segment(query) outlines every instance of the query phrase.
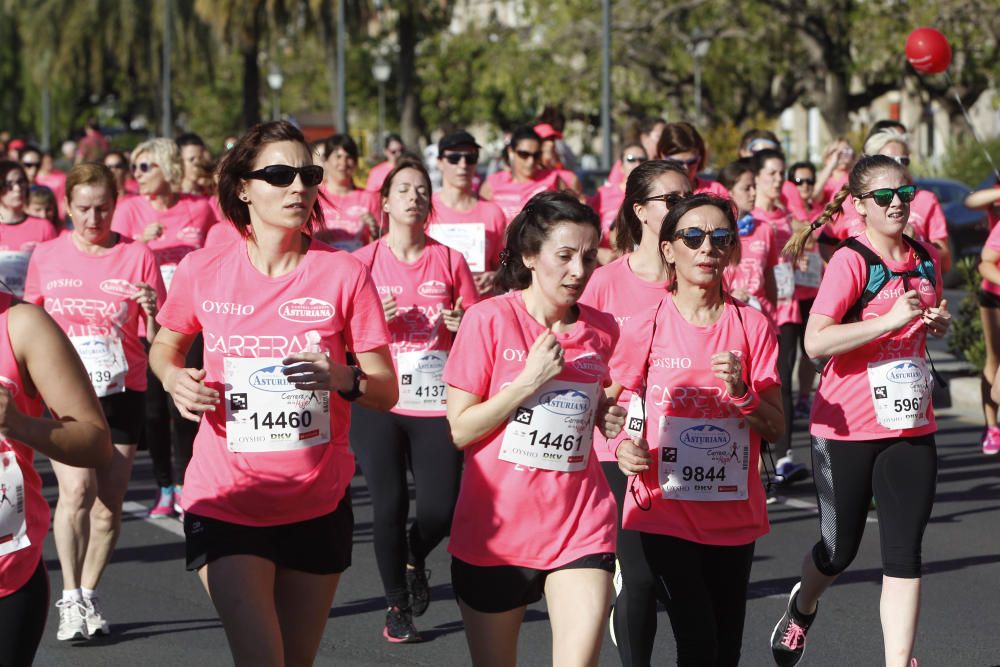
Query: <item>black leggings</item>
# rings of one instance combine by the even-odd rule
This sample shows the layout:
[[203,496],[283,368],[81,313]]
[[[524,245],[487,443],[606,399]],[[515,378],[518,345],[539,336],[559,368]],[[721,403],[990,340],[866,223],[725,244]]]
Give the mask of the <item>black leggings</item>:
[[658,581],[657,594],[667,609],[677,645],[677,666],[682,667],[734,667],[739,665],[746,608],[746,597],[755,543],[736,546],[705,545],[670,536],[640,533],[646,559]]
[[834,576],[844,571],[854,559],[861,542],[873,493],[876,500],[884,575],[900,578],[920,578],[922,538],[934,503],[937,468],[935,440],[933,435],[863,441],[837,441],[814,437],[812,451],[814,477],[821,523],[821,538],[811,551],[817,570],[828,576]]
[[[175,484],[183,484],[185,472],[192,455],[193,442],[197,433],[199,424],[182,417],[173,401],[151,369],[147,369],[148,386],[145,398],[145,423],[144,438],[151,458],[154,477],[159,487],[166,487]],[[195,340],[187,356],[186,367],[195,368],[203,368],[203,342],[200,334]]]
[[621,575],[621,589],[614,602],[613,624],[618,651],[623,667],[648,667],[651,661],[657,627],[656,608],[656,589],[657,583],[649,566],[642,545],[641,532],[622,529],[622,510],[628,485],[632,480],[620,471],[616,462],[602,462],[601,464],[618,506],[617,557]]
[[[449,533],[461,477],[462,457],[453,445],[446,417],[412,417],[375,411],[353,404],[351,418],[350,441],[368,485],[373,509],[373,538],[377,564],[389,606],[398,606],[407,600],[405,569],[407,562],[422,569],[426,557]],[[416,490],[416,519],[410,527],[408,541],[406,527],[409,512],[409,493],[406,474],[408,467],[411,472]]]
[[35,572],[25,585],[10,595],[0,598],[0,666],[7,667],[31,666],[42,637],[46,621],[50,595],[48,578],[41,558]]
[[779,327],[778,367],[781,384],[781,392],[785,430],[781,439],[774,443],[774,457],[778,459],[787,455],[791,447],[793,420],[792,377],[798,352],[804,341],[804,324],[785,323]]

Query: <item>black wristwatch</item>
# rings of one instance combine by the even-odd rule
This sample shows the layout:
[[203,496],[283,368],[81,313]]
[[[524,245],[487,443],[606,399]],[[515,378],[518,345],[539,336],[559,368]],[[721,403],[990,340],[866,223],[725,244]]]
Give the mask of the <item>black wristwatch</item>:
[[347,392],[341,391],[336,392],[347,401],[353,402],[365,394],[361,384],[367,382],[368,376],[357,366],[351,366],[353,373],[353,385],[350,391]]

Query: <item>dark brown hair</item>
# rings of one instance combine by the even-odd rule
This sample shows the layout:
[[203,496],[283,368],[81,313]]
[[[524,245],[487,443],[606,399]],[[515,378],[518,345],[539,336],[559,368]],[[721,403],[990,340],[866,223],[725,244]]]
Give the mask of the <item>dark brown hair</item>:
[[649,160],[637,166],[629,175],[626,184],[625,197],[614,222],[616,233],[615,248],[624,254],[632,252],[641,241],[642,233],[642,223],[637,216],[634,209],[635,205],[644,203],[652,193],[656,179],[667,173],[676,173],[688,181],[688,173],[679,163],[665,160]]
[[[293,142],[301,144],[311,157],[312,151],[300,130],[287,121],[274,121],[256,125],[246,132],[237,142],[235,146],[224,155],[218,167],[219,173],[218,196],[220,207],[225,216],[229,219],[244,238],[249,237],[251,224],[248,204],[240,199],[240,190],[247,174],[252,171],[257,157],[267,144],[282,142]],[[322,220],[322,212],[318,200],[313,205],[312,213],[306,225],[310,227]]]
[[675,122],[666,125],[659,140],[657,148],[660,156],[664,158],[669,155],[691,151],[697,153],[700,158],[696,170],[702,170],[706,157],[706,147],[703,139],[694,126],[687,122]]
[[[421,173],[427,185],[428,191],[428,214],[425,223],[430,219],[432,211],[432,182],[429,174],[422,160],[412,155],[403,153],[397,160],[393,169],[388,173],[379,190],[380,202],[384,207],[385,202],[389,195],[393,181],[397,174],[406,169],[412,169]],[[386,218],[386,227],[389,221]],[[384,225],[380,224],[380,229]]]
[[84,162],[74,166],[67,175],[65,183],[65,195],[67,203],[72,202],[74,188],[87,185],[94,186],[103,186],[109,191],[113,204],[118,200],[117,182],[111,170],[103,164],[94,162]]

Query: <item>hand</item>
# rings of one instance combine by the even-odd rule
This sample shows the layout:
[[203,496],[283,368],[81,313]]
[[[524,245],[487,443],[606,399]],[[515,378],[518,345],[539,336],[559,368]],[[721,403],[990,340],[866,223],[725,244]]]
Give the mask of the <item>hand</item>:
[[147,317],[155,317],[157,310],[157,301],[155,289],[146,283],[139,282],[133,283],[133,287],[137,290],[135,295],[132,297],[141,307]]
[[19,430],[18,426],[23,415],[18,409],[13,394],[4,386],[0,385],[0,436],[16,438],[14,436]]
[[889,318],[889,322],[892,326],[891,331],[897,330],[907,325],[915,318],[922,315],[924,310],[916,290],[910,290],[898,297],[891,309],[884,317]]
[[564,352],[555,335],[551,331],[545,330],[533,343],[528,353],[524,369],[518,377],[521,382],[533,390],[537,389],[556,376],[561,372],[564,366]]
[[165,232],[165,226],[158,222],[153,222],[146,227],[139,239],[142,242],[146,243],[158,239]]
[[803,254],[797,260],[795,269],[801,272],[807,272],[809,269],[809,258],[807,254]]
[[398,316],[398,307],[394,296],[389,295],[382,298],[381,301],[385,316],[387,322],[391,322]]
[[490,293],[492,291],[494,282],[495,272],[488,271],[474,275],[474,281],[476,285],[478,294],[483,295]]
[[441,309],[442,318],[447,329],[453,333],[457,332],[462,318],[465,312],[462,308],[463,297],[459,296],[452,309]]
[[742,302],[747,303],[749,302],[750,296],[749,292],[745,289],[736,289],[730,292],[730,294],[733,298]]
[[624,426],[627,415],[627,411],[617,404],[615,400],[609,397],[604,397],[599,406],[599,411],[597,417],[597,424],[605,438],[610,440],[618,436]]
[[204,380],[206,373],[205,369],[185,368],[176,368],[171,372],[164,385],[164,389],[171,395],[180,414],[185,418],[192,421],[199,422],[202,414],[209,411],[215,411],[216,407],[220,402],[219,391],[206,387]]
[[320,352],[302,352],[287,356],[281,361],[284,366],[282,372],[293,386],[297,389],[307,391],[349,391],[353,385],[353,372],[348,366],[331,361],[328,356]]
[[711,358],[711,369],[714,375],[725,383],[727,392],[732,397],[741,397],[746,394],[747,388],[742,376],[742,361],[734,354],[729,351],[716,353]]
[[644,438],[633,438],[622,441],[615,452],[619,468],[624,474],[629,475],[639,474],[649,469],[652,463],[652,459],[647,442]]
[[949,311],[947,309],[947,299],[942,299],[939,306],[926,309],[923,314],[922,319],[930,334],[936,337],[943,337],[947,332],[950,326],[951,318]]

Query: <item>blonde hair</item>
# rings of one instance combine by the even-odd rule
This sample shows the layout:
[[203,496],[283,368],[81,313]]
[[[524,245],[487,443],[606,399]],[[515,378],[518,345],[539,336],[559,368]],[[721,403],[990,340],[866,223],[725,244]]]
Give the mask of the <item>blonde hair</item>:
[[899,143],[909,152],[911,152],[909,141],[909,136],[895,128],[886,128],[876,132],[869,136],[864,145],[863,150],[864,155],[870,156],[879,154],[884,147],[890,143]]
[[131,153],[130,162],[136,165],[139,156],[144,154],[149,156],[152,162],[156,163],[162,171],[174,191],[179,191],[183,177],[183,166],[179,150],[174,140],[163,138],[153,138],[139,144]]
[[795,260],[800,257],[812,233],[843,212],[843,204],[849,195],[857,198],[869,189],[869,184],[876,174],[885,171],[893,171],[905,176],[905,169],[891,157],[876,154],[872,155],[865,154],[859,159],[852,169],[847,183],[835,194],[819,216],[814,222],[797,230],[783,248],[782,254]]

